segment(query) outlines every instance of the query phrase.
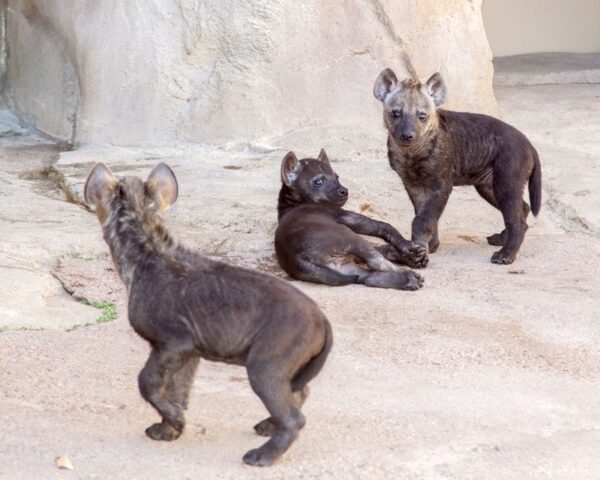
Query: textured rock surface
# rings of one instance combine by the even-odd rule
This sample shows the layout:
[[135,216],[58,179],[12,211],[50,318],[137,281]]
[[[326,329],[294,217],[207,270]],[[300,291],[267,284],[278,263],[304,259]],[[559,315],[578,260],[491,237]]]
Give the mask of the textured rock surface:
[[438,70],[446,76],[450,87],[450,107],[494,113],[496,105],[492,90],[491,56],[481,18],[481,0],[418,1],[356,0],[341,2],[270,0],[149,0],[145,1],[8,0],[9,78],[13,103],[41,129],[59,137],[83,143],[108,143],[120,145],[159,145],[168,143],[245,141],[309,126],[335,125],[364,130],[377,130],[381,124],[379,107],[372,97],[372,83],[381,69],[390,65],[401,73],[400,51],[406,49],[423,78]]
[[[66,329],[78,325],[94,323],[100,315],[98,311],[76,301],[67,294],[56,279],[50,273],[57,255],[81,252],[93,237],[73,226],[80,223],[81,209],[65,202],[62,193],[51,179],[53,171],[51,166],[56,160],[60,152],[55,145],[38,138],[25,136],[7,137],[0,135],[0,245],[0,332],[7,329]],[[21,132],[10,122],[0,124],[0,131]],[[0,479],[3,472],[0,466]]]

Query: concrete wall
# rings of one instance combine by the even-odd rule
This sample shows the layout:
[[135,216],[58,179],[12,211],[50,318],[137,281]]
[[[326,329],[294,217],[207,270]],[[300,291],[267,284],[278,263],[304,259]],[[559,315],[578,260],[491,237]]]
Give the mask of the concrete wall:
[[483,20],[492,51],[495,57],[540,52],[576,52],[581,53],[600,52],[600,0],[483,0]]
[[449,82],[449,107],[487,112],[497,111],[492,89],[491,55],[481,20],[481,0],[343,0],[337,1],[241,0],[8,0],[8,68],[9,96],[14,109],[48,134],[82,143],[107,143],[119,145],[160,145],[189,142],[218,143],[249,140],[305,127],[331,124],[381,132],[381,108],[371,94],[374,79],[383,68],[390,66],[403,73],[399,52],[406,48],[423,78],[440,69]]

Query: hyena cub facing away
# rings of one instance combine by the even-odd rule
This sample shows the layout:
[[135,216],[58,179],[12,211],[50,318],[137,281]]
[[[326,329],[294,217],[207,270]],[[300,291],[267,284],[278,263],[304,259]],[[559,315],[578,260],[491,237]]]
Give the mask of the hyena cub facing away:
[[129,292],[129,321],[136,332],[151,344],[151,354],[139,377],[140,394],[161,414],[162,422],[149,427],[145,433],[154,440],[172,440],[180,437],[185,423],[183,412],[187,407],[189,392],[200,358],[245,366],[252,389],[261,399],[271,416],[254,427],[258,435],[272,436],[264,445],[245,454],[243,462],[266,467],[284,453],[296,438],[305,421],[300,409],[308,393],[307,385],[320,371],[332,346],[331,325],[313,301],[285,282],[270,276],[208,259],[177,244],[166,231],[160,214],[177,199],[178,185],[172,170],[163,163],[155,167],[145,182],[136,177],[115,178],[109,168],[99,163],[89,175],[85,187],[85,202],[94,205],[115,265]]
[[[374,85],[374,95],[384,105],[384,120],[388,133],[388,156],[391,167],[399,174],[414,206],[415,217],[412,223],[412,241],[428,247],[430,252],[435,252],[439,244],[438,233],[438,222],[454,185],[473,185],[485,200],[501,211],[505,225],[503,232],[488,237],[489,244],[503,247],[492,255],[492,263],[509,264],[515,260],[527,229],[526,219],[530,210],[537,216],[541,202],[541,168],[537,152],[525,136],[515,128],[499,120],[486,115],[449,111],[438,108],[446,97],[446,85],[440,74],[436,73],[423,85],[413,78],[399,82],[391,68],[381,72]],[[531,208],[522,198],[526,181],[528,183]]]
[[[400,262],[421,268],[427,264],[426,249],[412,244],[390,225],[341,208],[346,202],[349,192],[340,183],[330,164],[325,151],[321,150],[318,158],[298,160],[294,152],[289,152],[282,161],[281,172],[282,187],[280,191],[278,205],[278,227],[275,234],[275,249],[280,266],[293,278],[311,282],[333,285],[363,284],[371,287],[392,288],[404,290],[417,290],[424,284],[421,276],[409,269],[397,266],[392,261]],[[379,237],[389,243],[380,247],[374,247],[359,234]]]

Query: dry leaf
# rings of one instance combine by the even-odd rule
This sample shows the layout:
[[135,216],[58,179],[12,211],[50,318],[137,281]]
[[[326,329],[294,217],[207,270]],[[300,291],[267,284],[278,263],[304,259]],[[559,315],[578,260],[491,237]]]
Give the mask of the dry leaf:
[[55,464],[58,468],[62,469],[73,470],[74,468],[72,463],[67,455],[68,454],[65,454],[55,458]]

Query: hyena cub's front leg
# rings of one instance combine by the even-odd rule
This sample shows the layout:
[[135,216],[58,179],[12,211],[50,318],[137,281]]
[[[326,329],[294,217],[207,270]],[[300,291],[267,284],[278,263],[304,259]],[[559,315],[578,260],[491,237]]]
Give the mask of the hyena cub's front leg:
[[411,192],[410,197],[415,209],[415,217],[412,222],[412,234],[411,238],[413,242],[419,245],[427,247],[430,253],[434,253],[439,246],[438,225],[439,220],[444,210],[451,192],[451,186],[434,190],[419,190]]
[[337,220],[352,229],[355,233],[381,238],[389,244],[377,249],[384,257],[390,261],[407,265],[413,268],[425,268],[428,263],[427,250],[421,246],[414,243],[406,239],[391,225],[385,222],[375,220],[358,213],[350,212],[342,210],[340,215]]
[[396,265],[387,259],[375,248],[367,242],[358,241],[350,246],[349,252],[365,262],[370,271],[362,281],[365,285],[374,287],[385,288],[391,288],[403,290],[416,290],[422,287],[424,283],[423,278],[417,273],[409,269]]
[[152,405],[162,417],[162,422],[153,424],[145,430],[147,436],[155,440],[171,441],[177,439],[183,431],[185,424],[183,411],[186,407],[192,379],[199,361],[190,357],[189,353],[163,346],[161,350],[153,348],[149,358],[139,376],[139,386],[142,397]]

